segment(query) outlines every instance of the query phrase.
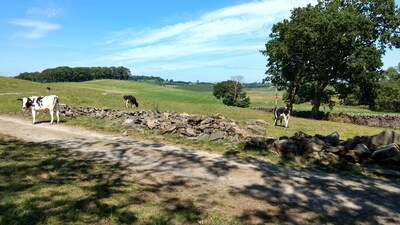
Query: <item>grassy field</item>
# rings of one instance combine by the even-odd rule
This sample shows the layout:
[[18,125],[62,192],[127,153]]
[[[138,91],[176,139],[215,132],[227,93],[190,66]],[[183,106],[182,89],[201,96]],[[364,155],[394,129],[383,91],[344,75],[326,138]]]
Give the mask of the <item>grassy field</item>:
[[[0,134],[0,213],[0,224],[122,224],[135,222],[139,224],[197,224],[199,220],[204,224],[241,224],[240,220],[224,216],[224,205],[212,203],[207,204],[220,206],[219,210],[212,210],[198,203],[203,202],[205,196],[210,196],[216,190],[196,190],[199,200],[183,197],[182,190],[175,189],[178,185],[161,183],[152,177],[141,177],[135,172],[121,166],[104,162],[85,160],[78,154],[55,146],[32,143],[28,143]],[[213,97],[209,86],[190,85],[186,86],[161,86],[141,82],[106,80],[99,80],[77,83],[61,83],[43,84],[8,78],[0,77],[0,113],[26,117],[30,121],[29,113],[23,114],[17,98],[38,95],[57,94],[60,98],[60,102],[71,107],[88,106],[105,107],[115,109],[125,109],[122,96],[128,94],[136,96],[139,102],[139,109],[184,112],[192,114],[209,115],[218,113],[239,122],[240,126],[245,127],[248,120],[261,119],[272,122],[272,113],[225,106],[218,100]],[[289,136],[298,131],[302,131],[311,134],[328,134],[337,131],[343,139],[360,135],[372,135],[381,132],[383,128],[297,118],[291,118],[290,127],[286,129],[279,126],[266,125],[267,135],[272,137]],[[168,142],[223,153],[240,150],[240,146],[235,147],[223,142],[202,142],[166,135],[164,140]],[[82,126],[112,132],[121,133],[120,127],[109,121],[82,117],[73,119],[61,118],[62,123]],[[258,88],[246,90],[252,101],[253,106],[273,106],[275,94],[275,90]],[[282,162],[281,158],[250,151],[247,154],[276,162]],[[275,213],[270,219],[271,223],[279,223],[279,205]],[[140,138],[151,139],[156,134],[146,131]],[[369,112],[368,110],[354,108],[355,112]],[[51,93],[47,91],[46,87],[51,87]],[[309,109],[306,105],[300,106]],[[42,118],[48,119],[48,115]]]
[[[112,80],[98,80],[86,82],[72,83],[59,83],[43,84],[3,77],[0,77],[0,113],[4,113],[21,114],[20,104],[16,99],[24,96],[41,95],[49,94],[46,87],[51,87],[51,94],[57,94],[60,98],[60,102],[69,105],[70,107],[89,106],[103,107],[115,109],[124,109],[122,96],[128,94],[136,96],[139,103],[139,109],[147,109],[151,110],[185,112],[191,114],[207,115],[220,114],[224,116],[238,121],[240,125],[244,127],[246,121],[254,119],[262,119],[270,123],[272,122],[272,113],[258,111],[234,107],[230,107],[223,105],[221,101],[215,98],[212,94],[210,85],[197,85],[177,86],[173,87],[169,86],[162,86],[140,82]],[[372,135],[381,132],[384,128],[363,126],[325,121],[319,121],[292,117],[290,123],[290,127],[286,129],[279,126],[275,127],[270,125],[266,126],[267,132],[267,136],[275,137],[284,136],[289,136],[298,131],[302,131],[311,134],[321,134],[326,135],[336,131],[341,135],[341,138],[347,138],[359,135]],[[275,97],[275,90],[271,88],[255,88],[246,90],[252,101],[252,106],[273,106]],[[368,109],[338,107],[334,111],[346,111],[371,113]],[[299,106],[295,105],[295,109],[302,108],[308,111],[310,107],[303,105]],[[72,122],[64,118],[63,121],[67,123]],[[280,107],[284,103],[278,100]]]

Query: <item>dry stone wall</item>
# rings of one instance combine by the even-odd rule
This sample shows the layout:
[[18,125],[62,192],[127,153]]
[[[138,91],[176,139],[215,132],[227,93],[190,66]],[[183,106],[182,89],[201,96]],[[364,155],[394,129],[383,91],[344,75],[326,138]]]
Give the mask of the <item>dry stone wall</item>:
[[367,162],[373,162],[400,171],[400,134],[390,130],[385,130],[378,134],[371,136],[358,136],[345,140],[341,140],[339,133],[335,132],[326,136],[317,134],[312,136],[303,132],[296,132],[292,137],[283,137],[276,139],[263,136],[248,136],[245,140],[245,149],[258,149],[266,152],[271,151],[283,156],[302,156],[320,161],[324,164],[348,163],[353,164],[357,163],[361,165]]
[[[205,140],[211,140],[229,139],[233,141],[238,141],[245,138],[248,134],[248,131],[241,129],[235,121],[224,117],[218,114],[209,116],[197,115],[190,115],[186,113],[168,112],[162,112],[147,110],[116,110],[105,108],[99,108],[86,106],[78,108],[71,108],[66,105],[62,105],[59,112],[68,117],[86,116],[98,118],[105,118],[118,121],[122,126],[136,128],[138,129],[145,128],[152,130],[157,130],[162,134],[169,133],[196,139]],[[265,128],[261,127],[256,124],[248,125],[259,134],[265,134]]]
[[[388,115],[381,115],[363,114],[341,113],[336,113],[330,112],[326,113],[320,112],[319,119],[338,122],[351,123],[361,125],[374,126],[390,128],[396,129],[400,129],[400,115],[394,115],[396,114]],[[307,118],[311,118],[309,111],[299,111],[293,110],[292,116]],[[251,109],[272,112],[274,108],[264,107],[254,107]]]

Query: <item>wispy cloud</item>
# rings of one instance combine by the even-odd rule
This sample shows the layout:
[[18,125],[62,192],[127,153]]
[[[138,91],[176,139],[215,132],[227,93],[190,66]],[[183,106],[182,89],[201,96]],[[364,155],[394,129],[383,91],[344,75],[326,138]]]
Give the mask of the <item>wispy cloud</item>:
[[46,18],[52,18],[58,16],[60,16],[64,14],[64,9],[56,6],[47,6],[45,7],[32,7],[28,9],[27,14],[29,15],[38,16]]
[[36,20],[22,19],[13,19],[15,20],[10,20],[9,23],[12,24],[28,28],[27,30],[21,31],[16,34],[16,36],[17,36],[29,39],[38,39],[44,37],[49,31],[56,30],[60,28],[60,24],[50,23]]
[[[134,30],[129,28],[125,30],[116,32],[109,36],[103,43],[106,46],[118,51],[114,54],[107,56],[107,60],[115,62],[121,62],[130,63],[160,60],[168,60],[173,61],[179,59],[180,64],[194,57],[202,56],[212,58],[217,55],[221,57],[234,57],[238,54],[247,54],[251,52],[255,54],[259,54],[258,50],[262,49],[268,38],[269,32],[273,24],[281,20],[290,16],[290,10],[296,7],[316,2],[316,0],[264,0],[262,1],[253,1],[241,4],[223,8],[218,10],[206,13],[195,19],[153,29]],[[174,67],[165,65],[164,69]]]

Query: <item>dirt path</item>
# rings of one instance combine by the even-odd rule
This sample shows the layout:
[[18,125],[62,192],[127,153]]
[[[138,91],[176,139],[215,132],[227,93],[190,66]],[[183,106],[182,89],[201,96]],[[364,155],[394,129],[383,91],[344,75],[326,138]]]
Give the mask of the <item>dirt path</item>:
[[74,151],[80,151],[85,157],[112,160],[138,171],[145,172],[151,171],[152,176],[167,178],[179,178],[189,182],[194,182],[201,186],[209,186],[226,193],[240,193],[240,197],[233,195],[228,198],[220,200],[226,207],[230,214],[242,213],[251,210],[258,221],[268,221],[268,213],[264,211],[276,207],[284,210],[286,214],[284,219],[293,224],[306,224],[313,218],[323,215],[328,216],[333,223],[341,223],[351,221],[368,224],[400,224],[400,183],[396,181],[390,181],[357,177],[304,170],[298,170],[258,161],[253,159],[243,159],[187,149],[175,146],[135,140],[125,137],[106,134],[61,124],[51,125],[44,123],[32,125],[29,118],[23,119],[0,115],[0,133],[14,136],[26,141],[56,144]]

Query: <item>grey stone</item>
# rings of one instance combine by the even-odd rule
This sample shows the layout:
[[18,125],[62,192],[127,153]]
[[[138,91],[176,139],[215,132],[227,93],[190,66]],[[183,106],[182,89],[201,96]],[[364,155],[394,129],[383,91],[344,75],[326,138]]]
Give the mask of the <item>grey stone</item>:
[[270,138],[262,136],[247,136],[244,142],[244,148],[247,149],[260,149],[267,150]]
[[398,145],[394,143],[378,149],[372,153],[372,158],[373,160],[378,162],[381,161],[388,159],[400,154],[400,149]]
[[212,140],[217,140],[224,139],[225,135],[223,132],[217,130],[217,131],[212,132],[210,136],[209,135],[209,140],[214,141]]
[[326,144],[332,145],[336,146],[339,142],[340,138],[340,135],[336,132],[335,131],[334,133],[327,135],[324,140]]
[[320,139],[316,137],[313,137],[308,141],[306,146],[308,151],[313,152],[319,152],[323,149],[325,142]]
[[284,155],[291,155],[296,154],[297,150],[297,147],[296,142],[290,139],[283,139],[281,140],[275,140],[274,142],[274,146],[276,150],[280,153]]
[[267,134],[266,133],[266,129],[263,127],[256,125],[249,125],[248,127],[247,125],[247,129],[251,130],[254,134],[263,135]]
[[382,146],[385,146],[394,143],[400,145],[400,134],[398,134],[391,130],[385,130],[380,133],[376,135],[374,135],[370,137],[368,142],[368,146],[371,150],[375,150]]

